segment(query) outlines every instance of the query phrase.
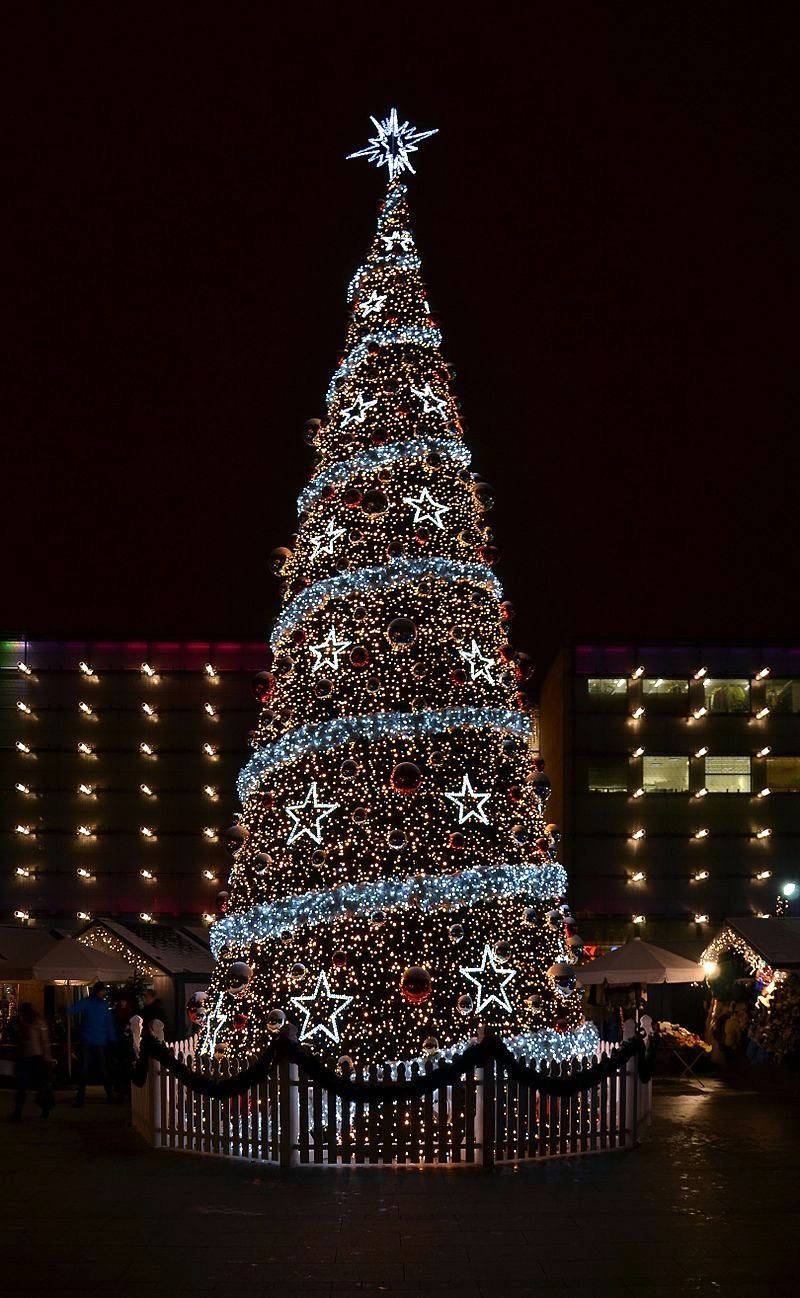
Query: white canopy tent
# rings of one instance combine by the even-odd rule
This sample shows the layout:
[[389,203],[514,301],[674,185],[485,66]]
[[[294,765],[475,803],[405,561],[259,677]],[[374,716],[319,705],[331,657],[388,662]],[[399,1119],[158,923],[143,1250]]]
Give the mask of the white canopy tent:
[[637,937],[610,952],[575,970],[578,981],[585,986],[599,985],[618,986],[642,986],[667,983],[701,983],[705,977],[703,965],[660,947],[645,942]]

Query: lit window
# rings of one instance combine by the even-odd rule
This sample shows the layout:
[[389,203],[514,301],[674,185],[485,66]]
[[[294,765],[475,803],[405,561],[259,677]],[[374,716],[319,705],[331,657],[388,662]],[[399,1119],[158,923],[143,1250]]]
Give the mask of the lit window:
[[749,756],[706,756],[705,761],[705,785],[710,793],[749,793],[751,789],[751,764]]
[[800,714],[800,679],[777,679],[766,682],[766,703],[771,712]]
[[767,783],[771,790],[778,792],[800,792],[800,757],[792,756],[782,756],[780,757],[769,757],[766,762]]
[[685,713],[688,705],[688,683],[687,679],[663,678],[657,678],[651,679],[645,679],[642,686],[643,694],[648,712],[653,713]]
[[706,707],[711,714],[726,713],[746,713],[750,706],[750,685],[749,680],[742,678],[705,678],[703,682]]
[[628,762],[626,758],[617,756],[600,756],[587,758],[586,765],[587,772],[586,779],[586,786],[589,792],[617,793],[627,793],[628,787]]
[[627,707],[627,681],[623,678],[587,678],[587,692],[588,704],[592,710],[616,712],[625,712]]
[[687,792],[689,788],[689,758],[682,756],[644,756],[643,761],[643,787],[647,793],[656,792],[674,793],[679,792]]

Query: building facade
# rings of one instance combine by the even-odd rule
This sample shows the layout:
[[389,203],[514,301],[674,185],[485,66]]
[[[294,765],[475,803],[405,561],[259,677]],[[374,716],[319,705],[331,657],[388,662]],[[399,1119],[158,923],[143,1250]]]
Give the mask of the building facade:
[[262,643],[47,641],[6,640],[0,643],[0,788],[3,792],[0,831],[0,912],[5,920],[57,921],[74,928],[99,913],[125,920],[184,918],[198,925],[203,914],[213,914],[215,896],[225,883],[229,865],[221,835],[236,807],[235,779],[248,756],[248,733],[255,724],[259,706],[251,691],[252,676],[266,665],[267,647]]
[[541,699],[541,743],[553,784],[549,816],[563,831],[563,855],[570,877],[570,900],[586,941],[620,940],[635,934],[699,950],[724,917],[770,914],[787,906],[782,887],[800,880],[800,648],[749,645],[736,647],[665,643],[656,645],[572,644],[561,651],[543,683]]

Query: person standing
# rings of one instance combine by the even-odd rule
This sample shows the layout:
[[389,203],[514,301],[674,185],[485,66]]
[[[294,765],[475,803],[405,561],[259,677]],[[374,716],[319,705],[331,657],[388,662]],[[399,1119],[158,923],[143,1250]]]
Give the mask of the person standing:
[[154,989],[148,987],[144,993],[144,1007],[142,1011],[143,1027],[144,1033],[163,1043],[164,1039],[165,1015],[162,1003]]
[[74,1107],[83,1107],[85,1102],[85,1091],[90,1072],[94,1068],[100,1075],[109,1102],[114,1102],[110,1080],[108,1058],[109,1048],[117,1040],[114,1022],[108,1001],[106,984],[98,981],[93,987],[90,995],[69,1008],[68,1014],[81,1016],[81,1028],[77,1095]]
[[54,1062],[46,1023],[29,1002],[20,1004],[17,1046],[16,1079],[17,1086],[14,1110],[10,1116],[12,1121],[21,1121],[27,1090],[35,1090],[42,1118],[47,1118],[54,1102],[50,1079],[50,1070]]

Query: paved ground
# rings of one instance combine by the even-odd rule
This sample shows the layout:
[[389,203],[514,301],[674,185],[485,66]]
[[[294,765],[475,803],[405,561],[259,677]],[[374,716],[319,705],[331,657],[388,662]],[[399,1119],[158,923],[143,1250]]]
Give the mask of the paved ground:
[[[309,1293],[310,1298],[415,1294],[449,1298],[521,1298],[522,1294],[554,1298],[675,1298],[698,1294],[730,1298],[772,1298],[796,1285],[800,1111],[797,1101],[728,1090],[712,1083],[706,1092],[663,1082],[658,1092],[651,1138],[638,1150],[497,1172],[276,1170],[147,1149],[129,1127],[127,1111],[91,1098],[82,1112],[61,1103],[45,1123],[33,1109],[23,1125],[0,1123],[0,1208],[3,1290],[23,1298],[59,1295],[165,1295],[288,1298]],[[11,1094],[0,1094],[0,1113],[10,1108]]]

